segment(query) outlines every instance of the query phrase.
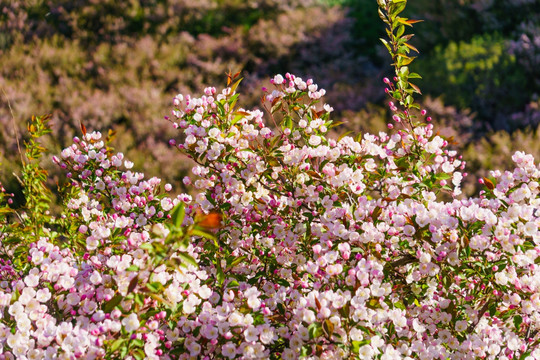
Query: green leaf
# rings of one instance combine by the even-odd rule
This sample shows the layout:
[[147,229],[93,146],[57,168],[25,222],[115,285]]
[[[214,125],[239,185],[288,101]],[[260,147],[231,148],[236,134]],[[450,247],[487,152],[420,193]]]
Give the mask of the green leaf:
[[127,354],[128,350],[128,348],[129,347],[126,346],[122,347],[120,354],[121,359],[122,358],[125,358]]
[[234,94],[229,100],[229,109],[231,112],[234,108],[236,104],[240,94]]
[[229,267],[233,267],[237,265],[241,262],[247,258],[247,256],[245,255],[243,256],[237,257],[232,260],[229,265]]
[[405,98],[405,102],[407,106],[412,105],[410,104],[414,103],[414,100],[412,96],[410,95],[409,95]]
[[401,37],[404,33],[405,31],[405,27],[404,25],[400,25],[397,30],[396,35],[397,38]]
[[110,347],[110,352],[112,353],[116,351],[127,339],[118,339],[114,341],[113,341]]
[[327,126],[330,130],[330,128],[334,128],[341,125],[345,123],[344,121],[340,121],[334,122],[335,121],[330,121],[326,123],[325,122],[325,126]]
[[390,53],[391,54],[392,54],[392,50],[390,45],[389,44],[387,40],[380,38],[381,41],[385,46]]
[[196,261],[192,256],[187,253],[183,252],[178,252],[177,254],[180,259],[181,259],[183,263],[185,263],[198,267],[198,265]]
[[417,57],[408,57],[410,58],[403,59],[401,62],[401,64],[402,66],[406,66],[412,63],[416,58]]
[[290,283],[284,279],[278,279],[276,282],[280,285],[281,285],[285,287],[290,287]]
[[494,304],[491,304],[489,308],[489,312],[490,316],[494,316],[496,314],[497,308],[497,303],[492,303]]
[[239,121],[245,117],[245,116],[241,114],[235,113],[235,115],[232,120],[231,125],[235,125]]
[[370,343],[370,339],[366,339],[368,340],[354,341],[352,341],[352,351],[354,354],[358,354],[360,347]]
[[225,278],[225,276],[223,270],[221,266],[221,262],[219,258],[217,259],[216,260],[216,278],[220,287],[223,285]]
[[161,283],[157,282],[153,282],[151,283],[147,283],[146,286],[150,291],[155,293],[160,292],[163,287],[163,286]]
[[351,133],[352,133],[352,131],[348,131],[346,132],[341,135],[340,136],[337,140],[337,142],[338,142]]
[[106,313],[110,313],[121,301],[123,297],[121,294],[117,294],[110,300],[103,305],[102,310]]
[[194,236],[198,236],[211,240],[213,240],[216,244],[217,247],[217,239],[215,235],[211,233],[207,232],[203,230],[199,227],[196,227],[190,230],[190,234]]
[[449,179],[453,176],[452,175],[445,173],[437,173],[439,174],[435,174],[437,175],[435,176],[437,180],[441,180],[445,179],[443,180]]
[[407,78],[409,74],[409,68],[406,66],[402,66],[404,67],[400,68],[399,72],[399,76],[405,78]]
[[236,90],[238,86],[243,79],[244,78],[239,78],[231,87],[230,85],[231,93],[234,93]]
[[144,243],[140,245],[139,244],[139,248],[144,249],[142,250],[152,251],[154,248],[152,244],[147,242],[148,243]]
[[15,288],[15,291],[13,295],[12,294],[11,303],[12,304],[18,300],[21,294],[18,288]]
[[135,294],[134,298],[135,304],[136,302],[139,306],[143,306],[144,304],[144,296],[142,294],[138,293],[136,294]]
[[139,349],[136,350],[132,352],[133,356],[136,360],[143,360],[145,357],[145,355],[143,351]]
[[219,112],[218,110],[218,115],[223,116],[225,116],[226,112],[223,103],[223,101],[215,101],[216,107],[217,105]]
[[186,352],[185,346],[182,345],[174,348],[168,351],[168,354],[180,355]]
[[183,202],[179,202],[174,208],[171,215],[172,219],[173,226],[176,228],[180,228],[184,220],[185,214],[185,206]]
[[134,346],[138,347],[142,347],[144,346],[144,342],[140,339],[133,339],[131,344]]
[[521,323],[522,325],[523,319],[521,316],[517,315],[515,317],[514,315],[513,321],[516,331],[520,331],[519,330]]
[[397,5],[391,7],[390,12],[390,16],[393,21],[405,8],[406,6],[406,0],[394,0],[393,3]]
[[133,265],[129,266],[127,269],[126,267],[126,271],[135,272],[133,271],[138,271],[139,269],[139,267],[135,265]]
[[293,127],[293,122],[291,117],[289,116],[285,116],[283,124],[284,128],[292,129]]
[[394,306],[399,309],[404,310],[406,310],[406,308],[404,304],[400,301],[396,301],[398,302],[394,302]]
[[360,343],[362,342],[358,341],[352,341],[352,348],[351,350],[352,354],[356,354],[359,353],[359,350],[361,346]]
[[314,339],[320,337],[323,333],[323,329],[321,324],[319,323],[313,323],[308,327],[308,331],[310,339]]

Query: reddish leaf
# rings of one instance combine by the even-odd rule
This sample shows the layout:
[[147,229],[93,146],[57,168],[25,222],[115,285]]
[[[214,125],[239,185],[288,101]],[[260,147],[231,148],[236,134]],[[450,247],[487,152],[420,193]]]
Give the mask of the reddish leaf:
[[489,179],[485,177],[483,179],[484,183],[489,190],[494,190],[495,188],[495,186],[493,182]]
[[322,309],[321,308],[321,305],[318,299],[315,297],[315,302],[318,310]]
[[196,224],[206,229],[218,229],[222,227],[222,223],[223,217],[222,213],[218,211],[212,211],[208,214],[202,215],[201,214],[199,219],[196,219]]
[[322,323],[322,327],[326,337],[330,339],[334,331],[334,324],[328,319],[327,319]]
[[412,45],[408,43],[405,43],[404,45],[418,53],[419,53],[418,49]]
[[128,292],[128,294],[132,292],[136,287],[138,283],[138,275],[131,279],[131,280],[128,286],[127,294]]
[[409,82],[409,84],[417,93],[422,94],[418,86],[416,86],[416,85]]

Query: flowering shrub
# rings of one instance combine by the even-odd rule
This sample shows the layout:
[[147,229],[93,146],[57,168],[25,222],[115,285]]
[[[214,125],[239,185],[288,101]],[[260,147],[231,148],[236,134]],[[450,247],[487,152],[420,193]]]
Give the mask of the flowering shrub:
[[385,43],[393,59],[397,76],[385,80],[393,114],[388,133],[331,139],[325,135],[335,124],[331,118],[333,108],[322,101],[325,92],[312,81],[289,74],[274,76],[262,100],[271,120],[266,124],[263,111],[238,108],[238,79],[231,75],[225,89],[206,88],[202,97],[177,94],[170,122],[182,133],[181,139],[169,141],[198,164],[192,170],[197,179],[183,179],[199,191],[197,196],[181,195],[173,199],[161,194],[160,180],[130,171],[132,164],[120,153],[115,154],[98,132],[86,133],[52,160],[67,172],[69,182],[64,189],[65,211],[58,219],[47,216],[47,197],[42,190],[44,174],[33,159],[39,159],[42,149],[36,139],[46,131],[46,119],[36,118],[29,128],[33,139],[27,145],[27,159],[23,171],[28,213],[14,212],[9,206],[10,194],[2,193],[4,219],[0,219],[0,274],[0,354],[1,358],[235,359],[295,359],[300,357],[315,359],[540,359],[540,231],[539,168],[532,156],[516,151],[514,171],[494,171],[482,181],[486,189],[476,198],[460,198],[464,162],[444,138],[436,133],[425,111],[415,112],[414,93],[421,92],[410,80],[419,76],[409,71],[413,48],[404,30],[416,22],[399,16],[407,2],[378,0],[382,19],[388,26],[389,39]]

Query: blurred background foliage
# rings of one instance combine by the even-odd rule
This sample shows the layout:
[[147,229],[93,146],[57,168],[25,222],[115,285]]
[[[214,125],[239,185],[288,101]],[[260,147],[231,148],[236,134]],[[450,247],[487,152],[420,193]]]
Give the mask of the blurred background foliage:
[[[49,146],[54,154],[70,144],[72,137],[80,134],[80,123],[92,130],[116,130],[113,146],[135,162],[135,169],[173,184],[177,192],[185,191],[180,180],[188,174],[191,164],[166,142],[176,135],[169,123],[162,118],[170,113],[173,97],[178,93],[200,93],[204,87],[224,85],[227,71],[240,71],[244,79],[241,88],[245,109],[258,106],[262,88],[272,74],[289,72],[312,78],[327,91],[326,101],[335,108],[335,120],[346,122],[338,131],[371,132],[384,131],[389,117],[381,77],[390,75],[389,59],[379,40],[384,34],[384,27],[377,15],[376,0],[46,0],[0,0],[0,146],[1,180],[8,189],[15,191],[19,185],[12,173],[19,169],[14,123],[24,138],[26,123],[32,115],[52,113],[53,133]],[[477,169],[509,169],[512,151],[521,149],[540,158],[540,99],[540,2],[536,0],[410,0],[406,12],[407,17],[426,20],[416,26],[414,45],[422,52],[412,67],[424,77],[418,84],[424,93],[421,102],[445,135],[455,137],[455,146],[469,163],[468,172],[481,176],[488,175]],[[63,179],[47,159],[44,164],[51,172],[53,182]],[[466,188],[468,195],[477,191],[474,177],[470,177]]]

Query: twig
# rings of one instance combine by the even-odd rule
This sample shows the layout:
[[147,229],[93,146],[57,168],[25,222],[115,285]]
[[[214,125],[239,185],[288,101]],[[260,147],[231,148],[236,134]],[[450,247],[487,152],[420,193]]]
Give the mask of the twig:
[[478,316],[476,321],[469,326],[467,330],[467,333],[471,333],[475,328],[492,303],[493,301],[493,299],[488,299],[479,312]]

